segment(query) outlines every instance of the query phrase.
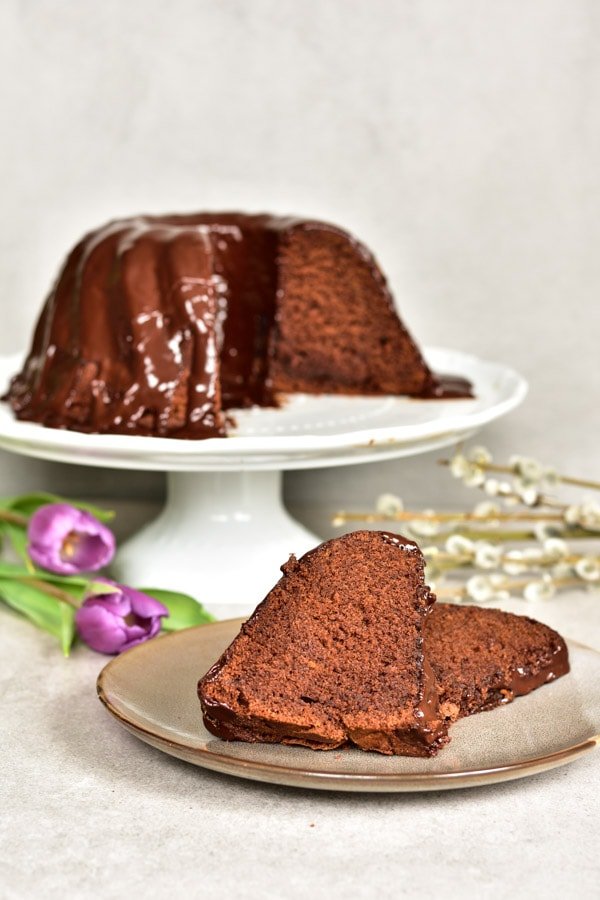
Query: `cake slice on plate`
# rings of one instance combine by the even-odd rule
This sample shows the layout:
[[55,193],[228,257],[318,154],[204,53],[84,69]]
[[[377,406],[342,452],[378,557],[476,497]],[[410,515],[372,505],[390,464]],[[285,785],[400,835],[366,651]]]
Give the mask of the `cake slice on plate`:
[[562,676],[569,671],[568,651],[563,638],[551,628],[528,617],[515,615],[492,608],[436,603],[425,625],[425,653],[434,671],[439,687],[441,712],[452,720],[504,704]]
[[414,542],[386,532],[358,531],[322,544],[298,560],[293,557],[282,567],[283,577],[263,601],[224,654],[199,682],[198,690],[207,729],[223,739],[298,744],[317,749],[330,749],[350,744],[379,753],[431,757],[447,740],[447,722],[439,712],[437,692],[432,672],[423,655],[423,634],[426,617],[434,598],[424,581],[424,558]]
[[566,643],[556,631],[532,619],[491,608],[434,603],[435,599],[423,581],[424,559],[416,543],[388,532],[359,531],[324,543],[297,561],[293,556],[282,568],[283,576],[218,661],[199,682],[198,690],[207,729],[225,740],[298,744],[317,749],[330,749],[348,744],[379,753],[431,757],[448,741],[448,726],[457,719],[501,705],[556,679],[570,671]]

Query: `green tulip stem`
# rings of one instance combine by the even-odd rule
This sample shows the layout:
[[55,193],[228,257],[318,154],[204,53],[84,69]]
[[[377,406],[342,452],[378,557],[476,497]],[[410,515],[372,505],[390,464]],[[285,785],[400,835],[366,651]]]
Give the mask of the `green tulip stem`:
[[13,511],[4,509],[0,509],[0,522],[2,521],[22,527],[26,527],[28,523],[28,517],[22,515]]
[[77,610],[80,606],[79,602],[68,592],[53,584],[47,582],[41,579],[33,578],[22,578],[21,581],[41,591],[58,600],[71,606]]

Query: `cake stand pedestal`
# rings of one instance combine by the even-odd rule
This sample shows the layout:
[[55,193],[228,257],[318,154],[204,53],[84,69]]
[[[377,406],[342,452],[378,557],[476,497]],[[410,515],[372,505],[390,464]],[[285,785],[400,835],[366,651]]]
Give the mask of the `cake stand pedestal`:
[[191,592],[217,617],[222,618],[249,614],[277,580],[279,568],[292,551],[299,556],[316,545],[320,539],[291,518],[282,504],[282,471],[235,471],[227,472],[167,473],[167,502],[161,514],[121,548],[112,569],[117,579],[126,583]]
[[[237,430],[230,438],[195,441],[125,435],[96,435],[49,428],[16,420],[8,406],[0,402],[0,447],[24,455],[82,465],[167,472],[169,496],[163,513],[120,549],[113,570],[118,579],[133,586],[179,589],[196,597],[218,618],[248,615],[278,578],[279,568],[293,552],[297,557],[318,543],[319,538],[294,521],[284,509],[281,499],[282,471],[357,464],[419,454],[453,444],[516,407],[525,397],[527,386],[523,378],[508,367],[454,351],[431,347],[424,355],[435,371],[466,376],[474,384],[474,399],[426,401],[397,397],[290,396],[280,409],[256,409],[236,411]],[[19,357],[0,357],[0,394],[22,362]]]

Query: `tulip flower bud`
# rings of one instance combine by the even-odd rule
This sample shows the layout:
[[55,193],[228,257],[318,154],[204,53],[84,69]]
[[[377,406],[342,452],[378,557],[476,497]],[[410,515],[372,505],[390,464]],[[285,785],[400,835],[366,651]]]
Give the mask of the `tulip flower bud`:
[[28,553],[35,564],[57,574],[69,575],[99,570],[111,561],[115,552],[115,538],[110,530],[89,513],[66,504],[59,503],[42,506],[31,517],[28,527]]
[[107,654],[118,654],[155,636],[161,630],[161,618],[169,615],[167,608],[156,600],[132,588],[102,580],[93,584],[94,593],[88,596],[76,614],[75,621],[78,632],[83,641],[96,651]]

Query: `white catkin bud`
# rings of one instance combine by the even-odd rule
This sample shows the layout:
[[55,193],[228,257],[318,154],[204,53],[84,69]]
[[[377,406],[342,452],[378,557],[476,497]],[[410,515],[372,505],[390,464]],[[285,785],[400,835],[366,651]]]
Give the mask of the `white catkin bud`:
[[586,501],[581,505],[580,523],[585,529],[596,531],[600,531],[600,505],[594,501]]
[[463,483],[468,487],[479,487],[485,483],[485,475],[483,470],[476,465],[472,464],[468,471],[463,477]]
[[454,556],[466,557],[470,558],[474,552],[474,542],[460,534],[449,535],[445,543],[445,547],[446,551]]
[[527,569],[527,565],[524,559],[522,551],[517,550],[509,550],[504,556],[504,561],[502,565],[503,570],[506,574],[513,575],[518,575]]
[[555,593],[556,589],[549,575],[545,577],[539,580],[532,581],[527,584],[524,590],[524,595],[525,599],[531,602],[549,600]]
[[467,456],[468,460],[478,466],[484,466],[490,464],[493,459],[492,455],[486,447],[479,445],[477,445],[469,449]]
[[[440,522],[431,518],[422,518],[420,519],[415,519],[410,521],[409,526],[411,531],[416,535],[423,537],[430,537],[434,536],[440,531],[441,527]],[[435,516],[435,511],[431,510],[424,510],[423,512],[424,516]]]
[[483,487],[486,493],[491,496],[498,496],[500,493],[500,482],[494,478],[490,478],[485,480]]
[[474,562],[476,567],[484,569],[494,569],[499,565],[503,554],[503,550],[501,546],[495,546],[488,542],[480,541],[475,544],[475,551]]
[[543,549],[545,554],[552,559],[557,561],[564,558],[569,555],[569,547],[565,540],[555,537],[548,537],[543,543]]
[[520,479],[515,479],[515,488],[521,500],[525,505],[530,507],[534,506],[538,503],[540,495],[537,487],[531,484],[526,483]]
[[403,501],[397,496],[390,493],[384,493],[377,498],[376,508],[377,512],[382,515],[392,517],[403,511]]
[[482,501],[474,506],[473,511],[473,515],[478,518],[493,519],[493,517],[501,513],[501,509],[499,505],[490,501]]
[[595,582],[600,581],[600,562],[598,558],[590,557],[583,557],[576,562],[574,566],[574,570],[578,577],[588,582]]
[[534,459],[526,457],[517,457],[513,465],[513,469],[523,482],[534,485],[540,483],[544,477],[545,470],[541,463]]
[[451,474],[456,478],[462,479],[467,473],[470,467],[469,463],[463,454],[457,453],[451,458],[449,467]]
[[537,540],[543,543],[550,539],[558,538],[558,536],[564,532],[563,528],[556,523],[546,522],[536,522],[533,528],[533,533]]
[[494,597],[495,591],[493,586],[489,577],[481,575],[474,575],[468,579],[465,585],[466,592],[469,597],[476,602],[486,602]]

